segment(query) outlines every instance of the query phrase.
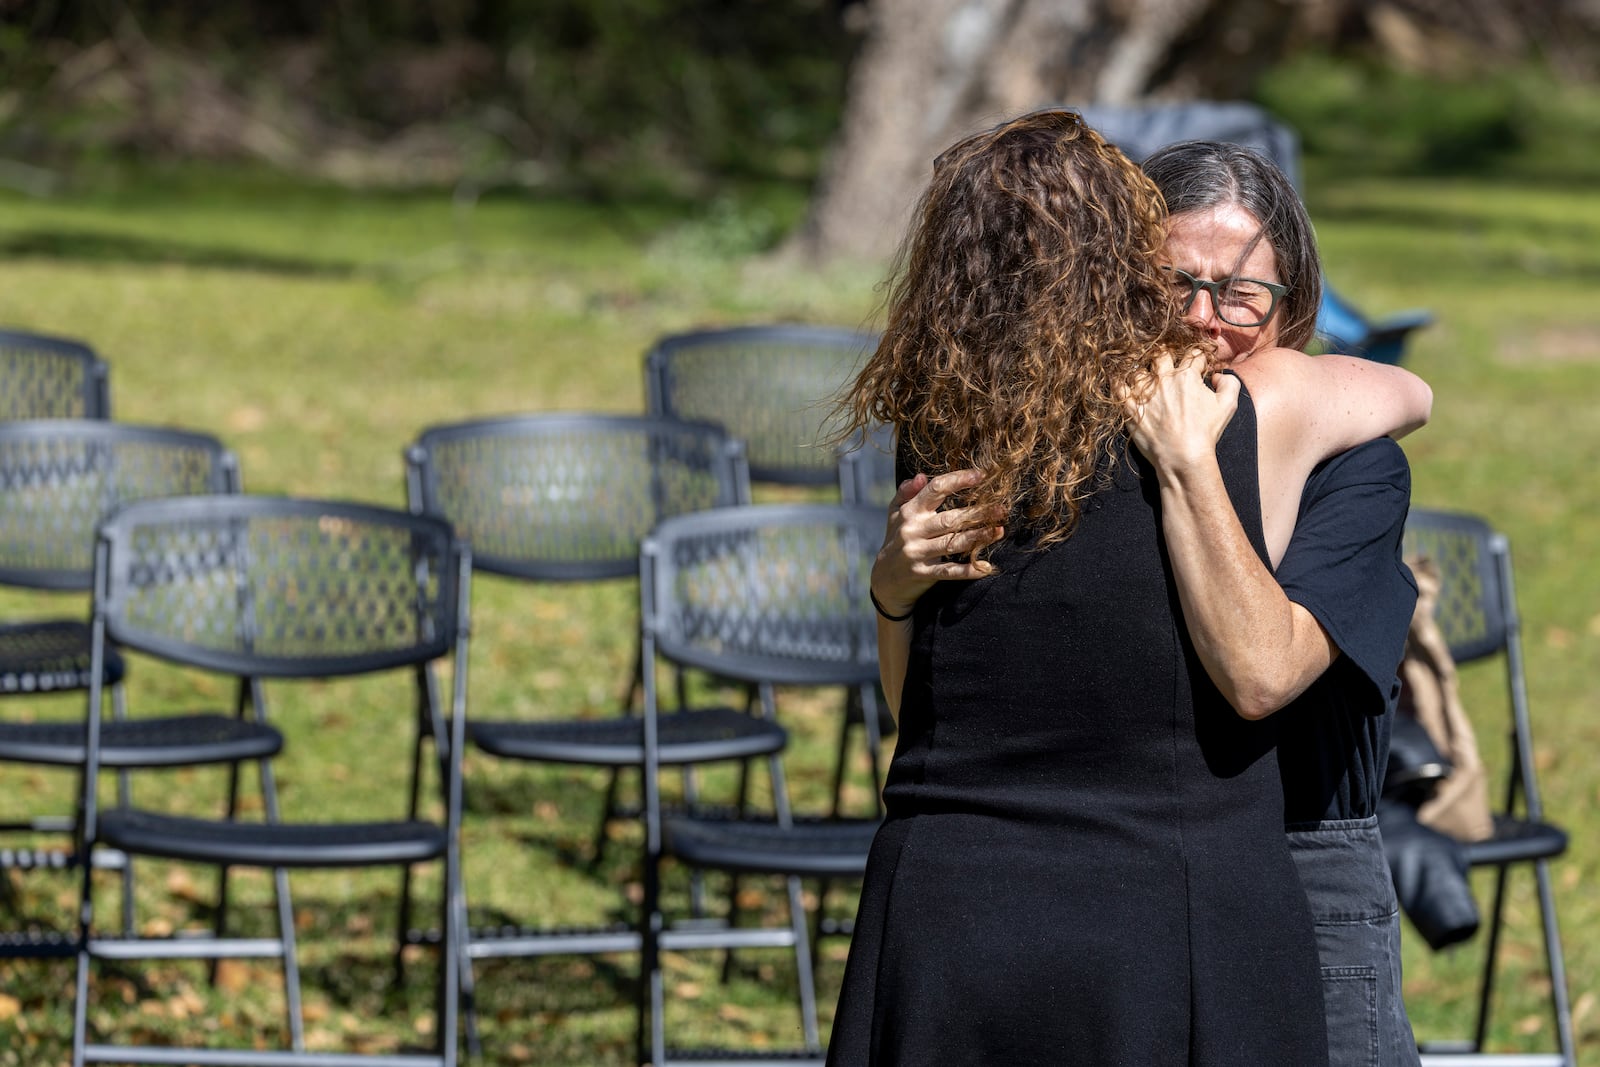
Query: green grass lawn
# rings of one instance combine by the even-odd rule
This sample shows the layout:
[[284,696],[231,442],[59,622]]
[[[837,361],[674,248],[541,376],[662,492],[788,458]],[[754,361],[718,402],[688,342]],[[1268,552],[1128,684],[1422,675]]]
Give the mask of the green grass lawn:
[[[501,197],[458,212],[447,194],[363,195],[252,177],[177,172],[41,202],[0,194],[0,324],[84,337],[109,360],[117,418],[211,431],[238,451],[247,490],[403,502],[401,450],[425,425],[496,413],[576,409],[637,412],[643,404],[642,355],[657,334],[703,325],[793,319],[855,326],[871,322],[881,296],[872,271],[817,273],[747,255],[756,234],[793,220],[801,203],[791,191],[696,210],[668,203],[588,203]],[[1549,812],[1572,831],[1573,850],[1555,869],[1580,1040],[1591,1057],[1600,1051],[1597,822],[1600,677],[1591,669],[1600,646],[1600,487],[1593,473],[1600,458],[1600,203],[1578,182],[1392,179],[1313,181],[1309,194],[1332,282],[1372,315],[1426,306],[1438,323],[1415,338],[1407,362],[1435,387],[1434,423],[1406,441],[1418,504],[1482,512],[1510,534],[1518,570],[1539,763]],[[625,826],[598,871],[573,861],[588,855],[603,780],[580,770],[529,770],[470,755],[467,875],[474,920],[589,922],[625,914],[635,834]],[[482,715],[609,707],[628,661],[634,590],[625,584],[546,593],[485,578],[476,585],[471,707]],[[419,954],[400,987],[390,983],[396,878],[295,875],[310,1034],[315,1046],[390,1050],[426,1042],[434,1025],[427,958]],[[480,1004],[491,1063],[629,1063],[633,959],[498,961],[479,966]],[[273,964],[227,966],[214,989],[193,963],[98,968],[91,1013],[97,1027],[122,1039],[269,1046],[283,1040],[281,987]],[[351,805],[401,789],[406,731],[389,724],[409,706],[404,679],[273,688],[274,712],[292,739],[278,779],[290,816],[314,784],[339,786]],[[726,987],[713,960],[669,958],[675,1040],[792,1044],[799,1032],[784,955],[753,953]],[[64,1058],[72,968],[58,963],[0,960],[0,1064],[55,1064]],[[1535,981],[1538,947],[1531,880],[1518,874],[1494,1042],[1502,1048],[1534,1047],[1552,1040]],[[1413,936],[1406,952],[1409,1002],[1420,1037],[1465,1029],[1480,943],[1434,956]],[[139,923],[153,933],[206,920],[213,883],[209,874],[149,862],[140,868]],[[784,708],[801,740],[790,764],[797,798],[817,804],[826,791],[834,705],[827,695],[789,693]],[[216,680],[135,662],[130,691],[135,711],[227,702],[229,691]],[[0,768],[0,819],[69,802],[70,781],[38,769]],[[67,877],[13,873],[4,907],[43,920],[67,916],[73,889]],[[1501,680],[1493,668],[1466,670],[1466,689],[1489,760],[1502,767]],[[142,782],[138,792],[204,810],[221,794],[219,777],[191,771]],[[266,929],[269,880],[245,873],[235,877],[241,929]],[[845,945],[824,944],[820,995],[826,1023],[841,974]],[[11,595],[0,609],[83,611],[83,602]],[[74,702],[8,702],[7,714],[73,715]],[[771,889],[746,888],[749,905],[779,904]],[[110,916],[117,900],[109,877],[97,899]],[[868,798],[859,775],[850,799],[864,809]]]

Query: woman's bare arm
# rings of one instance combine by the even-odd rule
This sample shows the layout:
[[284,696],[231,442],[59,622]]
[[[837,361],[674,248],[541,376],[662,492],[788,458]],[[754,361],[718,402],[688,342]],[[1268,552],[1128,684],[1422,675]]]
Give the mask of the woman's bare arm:
[[1401,437],[1425,424],[1431,415],[1432,391],[1421,378],[1402,368],[1355,357],[1336,355],[1309,356],[1289,349],[1269,349],[1237,362],[1233,367],[1251,393],[1256,406],[1262,514],[1269,554],[1274,566],[1280,561],[1291,537],[1304,483],[1315,465],[1363,442],[1384,436]]
[[1203,360],[1195,359],[1176,367],[1166,359],[1152,393],[1133,407],[1132,439],[1157,469],[1164,538],[1172,564],[1185,622],[1203,666],[1230,704],[1246,719],[1264,718],[1293,700],[1332,664],[1339,651],[1310,612],[1287,598],[1250,543],[1228,495],[1215,454],[1216,443],[1235,412],[1240,388],[1237,378],[1215,375],[1215,390],[1206,384]]

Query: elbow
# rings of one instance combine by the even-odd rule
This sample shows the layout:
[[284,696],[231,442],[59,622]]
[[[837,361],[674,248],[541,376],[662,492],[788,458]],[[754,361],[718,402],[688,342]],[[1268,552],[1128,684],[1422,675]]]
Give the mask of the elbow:
[[1427,424],[1431,417],[1433,402],[1433,392],[1430,386],[1418,377],[1416,385],[1416,392],[1414,403],[1415,429]]
[[1298,693],[1293,687],[1279,684],[1273,679],[1248,679],[1244,683],[1224,689],[1222,693],[1239,716],[1250,721],[1257,721],[1267,718],[1291,702]]
[[1403,437],[1427,424],[1431,417],[1433,402],[1433,392],[1430,386],[1419,377],[1413,376],[1406,408],[1406,419],[1393,436],[1397,439]]

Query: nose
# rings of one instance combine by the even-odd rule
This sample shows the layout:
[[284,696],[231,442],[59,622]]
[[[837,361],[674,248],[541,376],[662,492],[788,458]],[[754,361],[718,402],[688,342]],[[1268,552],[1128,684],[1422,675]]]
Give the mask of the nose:
[[1216,312],[1216,306],[1209,290],[1205,289],[1197,289],[1183,317],[1185,321],[1214,335],[1221,330],[1221,321]]

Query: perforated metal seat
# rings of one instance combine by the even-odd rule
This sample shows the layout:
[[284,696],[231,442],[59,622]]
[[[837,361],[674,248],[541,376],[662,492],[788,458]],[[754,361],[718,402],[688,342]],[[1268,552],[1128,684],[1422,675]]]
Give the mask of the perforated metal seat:
[[668,816],[663,823],[664,851],[692,866],[756,874],[793,874],[808,878],[858,879],[864,874],[867,855],[881,820],[873,819],[816,819],[794,818],[788,827],[772,819],[743,818],[731,815],[718,817],[697,812],[693,818]]
[[[116,720],[102,724],[100,762],[107,769],[176,767],[271,758],[282,749],[282,735],[269,724],[209,713]],[[85,730],[83,722],[0,724],[0,761],[79,767],[86,761]]]
[[[69,620],[45,620],[0,624],[0,695],[37,694],[79,690],[87,687],[89,678],[90,631],[85,623]],[[109,685],[121,681],[125,674],[125,665],[121,656],[113,650],[106,660],[104,681]]]
[[[204,1064],[282,1063],[455,1064],[463,918],[459,876],[460,762],[465,739],[469,554],[445,521],[392,510],[339,502],[219,495],[144,501],[122,508],[100,526],[92,620],[94,665],[113,643],[176,664],[240,678],[242,698],[265,727],[267,679],[329,679],[399,670],[410,676],[394,706],[426,725],[438,759],[438,818],[286,822],[280,816],[270,761],[261,761],[263,823],[192,817],[132,806],[101,812],[95,780],[116,740],[93,713],[88,715],[81,812],[84,848],[230,867],[272,868],[276,895],[277,938],[192,937],[107,939],[96,936],[90,873],[86,864],[81,886],[73,1062]],[[295,916],[289,900],[287,868],[403,867],[441,861],[437,1047],[431,1055],[374,1055],[307,1050],[301,1014]],[[88,1042],[88,993],[93,959],[222,958],[273,955],[283,962],[291,1049],[278,1051],[202,1048],[152,1048]],[[452,686],[448,709],[440,707],[433,663],[450,658]],[[89,707],[98,707],[103,685],[92,669]],[[363,781],[361,748],[347,753],[355,779]]]
[[[1438,568],[1441,584],[1435,618],[1457,665],[1497,658],[1506,670],[1510,762],[1502,806],[1494,813],[1492,837],[1464,846],[1470,865],[1496,869],[1474,1033],[1467,1039],[1423,1042],[1423,1063],[1429,1067],[1480,1062],[1511,1064],[1559,1064],[1570,1067],[1575,1063],[1573,1019],[1548,862],[1567,851],[1568,834],[1544,816],[1534,757],[1525,673],[1509,543],[1480,516],[1413,507],[1407,521],[1403,551],[1429,559]],[[1511,868],[1523,864],[1533,866],[1557,1048],[1555,1053],[1490,1053],[1486,1048],[1501,937],[1508,914],[1506,887]]]
[[[535,761],[632,768],[643,765],[643,724],[637,717],[616,718],[551,722],[508,722],[468,723],[468,739],[486,752],[502,757]],[[732,707],[705,707],[661,716],[661,762],[665,765],[682,765],[759,757],[784,746],[787,736],[781,729]]]
[[135,853],[224,866],[323,868],[350,868],[421,863],[443,857],[447,841],[444,827],[425,821],[320,823],[222,823],[215,820],[171,816],[142,809],[105,812],[100,821],[99,842]]
[[1559,856],[1565,853],[1570,840],[1564,830],[1550,823],[1496,814],[1493,818],[1493,835],[1486,840],[1466,843],[1463,848],[1471,866],[1498,866]]
[[[826,505],[770,505],[723,509],[664,520],[647,539],[641,552],[642,627],[645,657],[647,862],[644,877],[643,980],[640,986],[638,1061],[659,1066],[706,1061],[739,1062],[743,1053],[672,1049],[666,1043],[664,951],[752,947],[791,948],[795,960],[803,1046],[789,1057],[821,1062],[810,944],[801,877],[844,878],[863,871],[877,820],[798,818],[790,811],[783,760],[776,752],[765,761],[774,787],[774,811],[761,816],[662,811],[658,660],[706,671],[756,686],[764,717],[777,721],[777,686],[843,686],[855,693],[869,716],[877,714],[876,624],[867,593],[869,572],[882,534],[882,509]],[[784,929],[740,924],[732,905],[726,924],[680,929],[661,912],[662,864],[670,857],[691,868],[784,877],[790,920]]]

